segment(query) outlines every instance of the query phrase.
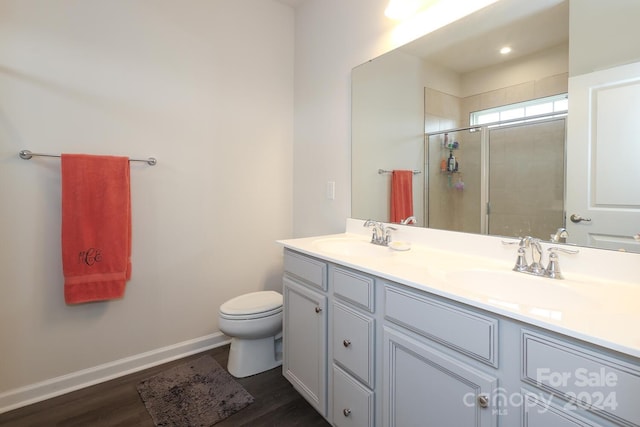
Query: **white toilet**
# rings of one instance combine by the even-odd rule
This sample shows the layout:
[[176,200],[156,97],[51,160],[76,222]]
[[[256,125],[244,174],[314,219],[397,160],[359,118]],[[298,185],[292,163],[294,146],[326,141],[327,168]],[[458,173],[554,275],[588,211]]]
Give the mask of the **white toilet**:
[[230,374],[239,378],[250,376],[282,365],[282,316],[283,298],[280,293],[273,291],[260,291],[246,294],[233,298],[221,305],[219,309],[219,328],[226,335],[232,337],[227,368]]

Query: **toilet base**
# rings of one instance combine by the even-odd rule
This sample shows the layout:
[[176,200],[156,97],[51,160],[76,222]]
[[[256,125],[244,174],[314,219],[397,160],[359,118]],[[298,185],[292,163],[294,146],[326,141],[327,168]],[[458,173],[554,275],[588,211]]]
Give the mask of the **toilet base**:
[[241,378],[257,374],[274,368],[282,365],[281,335],[257,339],[246,339],[232,338],[230,348],[227,369],[231,375],[237,378]]

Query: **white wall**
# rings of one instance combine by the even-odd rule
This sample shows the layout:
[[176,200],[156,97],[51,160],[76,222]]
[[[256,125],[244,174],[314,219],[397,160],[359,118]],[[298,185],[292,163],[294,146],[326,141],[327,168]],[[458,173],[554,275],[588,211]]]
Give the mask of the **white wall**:
[[[294,236],[306,236],[344,231],[345,220],[350,214],[350,131],[350,75],[352,68],[393,48],[390,32],[395,23],[384,16],[384,10],[389,0],[306,0],[296,9],[296,37],[294,163]],[[336,200],[327,200],[325,190],[327,181],[334,181],[336,185]]]
[[[225,299],[250,291],[281,288],[281,248],[273,241],[292,236],[292,204],[294,12],[289,6],[266,0],[141,0],[95,0],[73,1],[5,0],[0,3],[0,282],[3,291],[0,300],[0,411],[19,401],[75,384],[67,377],[59,383],[47,381],[63,375],[80,375],[76,382],[91,378],[78,372],[100,366],[103,374],[136,365],[136,356],[143,362],[154,361],[153,353],[169,347],[174,353],[219,341],[216,310]],[[158,157],[158,166],[131,165],[133,229],[133,274],[123,300],[71,306],[64,305],[60,247],[60,159],[35,158],[28,161],[17,158],[21,148],[44,153],[76,152]],[[346,134],[338,142],[348,147]],[[349,100],[343,95],[334,104]]]
[[570,0],[570,46],[569,77],[574,76],[629,63],[640,61],[640,44],[636,42],[640,36],[640,31],[637,20],[640,15],[640,3],[636,0]]
[[[422,61],[415,56],[399,51],[395,51],[388,55],[384,55],[353,69],[352,94],[352,133],[353,139],[352,150],[353,160],[351,169],[352,207],[351,217],[363,219],[370,218],[390,222],[391,174],[378,174],[379,168],[390,171],[395,169],[424,170],[424,104],[422,66]],[[423,225],[424,211],[424,174],[417,174],[413,180],[413,214],[418,220],[418,225]]]

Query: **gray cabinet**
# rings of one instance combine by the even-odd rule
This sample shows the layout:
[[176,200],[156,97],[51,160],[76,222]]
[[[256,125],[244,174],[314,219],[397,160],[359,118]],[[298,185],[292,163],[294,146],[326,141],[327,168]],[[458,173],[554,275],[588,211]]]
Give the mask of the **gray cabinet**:
[[316,409],[319,413],[327,417],[327,295],[320,291],[326,284],[326,264],[313,259],[292,254],[285,258],[285,274],[283,281],[284,312],[283,317],[283,374],[292,384]]
[[374,278],[332,265],[329,268],[329,287],[332,291],[330,345],[333,364],[333,373],[331,390],[333,414],[331,421],[336,427],[371,427],[376,425],[375,414],[375,368],[376,364],[374,347],[376,330],[374,316]]
[[[385,301],[384,310],[385,323],[384,334],[384,396],[383,401],[384,425],[402,427],[431,425],[436,426],[456,426],[481,427],[496,426],[498,412],[491,407],[498,385],[497,376],[486,373],[497,367],[498,329],[498,320],[434,298],[423,292],[416,292],[397,285],[387,284],[384,288]],[[482,370],[473,366],[475,360],[490,366]],[[448,348],[455,351],[445,353],[442,348]]]
[[640,427],[640,363],[638,359],[521,321],[408,286],[285,249],[283,374],[294,386],[329,422],[338,427],[498,427]]
[[331,420],[336,427],[366,427],[374,425],[374,393],[336,365],[334,365],[332,383],[333,411]]
[[595,414],[612,421],[615,425],[635,427],[640,426],[640,366],[636,363],[630,363],[611,354],[607,354],[590,346],[581,346],[524,328],[521,333],[522,344],[522,378],[523,382],[540,390],[564,400],[564,409],[567,413],[582,411]]
[[384,335],[384,365],[383,406],[384,420],[383,425],[393,427],[455,426],[476,427],[497,426],[497,414],[489,407],[489,398],[494,395],[497,387],[497,379],[431,347],[426,341],[413,338],[402,332],[385,326]]

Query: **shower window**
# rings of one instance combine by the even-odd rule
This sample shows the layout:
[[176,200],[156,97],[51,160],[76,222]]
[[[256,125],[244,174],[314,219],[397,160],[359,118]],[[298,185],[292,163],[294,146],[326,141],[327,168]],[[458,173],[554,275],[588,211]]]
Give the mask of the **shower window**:
[[568,111],[568,103],[567,94],[562,94],[549,97],[541,98],[519,103],[500,106],[495,108],[472,112],[470,115],[470,121],[471,125],[481,125],[499,122],[511,121],[522,118],[531,118],[542,115],[548,115],[553,113],[564,114]]

